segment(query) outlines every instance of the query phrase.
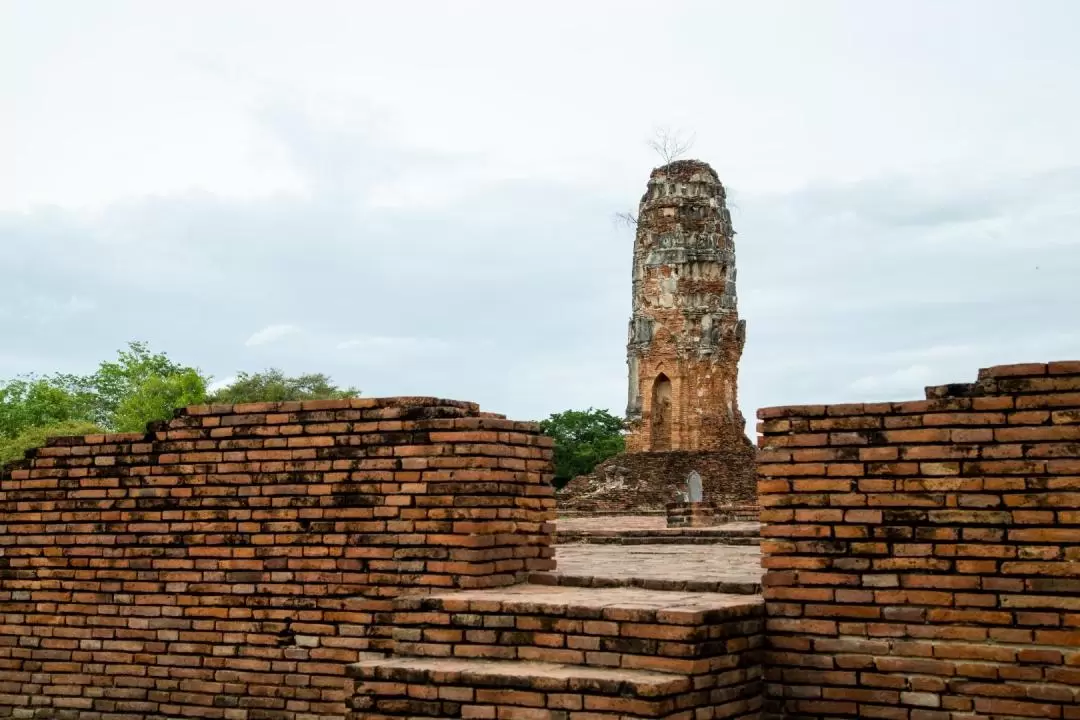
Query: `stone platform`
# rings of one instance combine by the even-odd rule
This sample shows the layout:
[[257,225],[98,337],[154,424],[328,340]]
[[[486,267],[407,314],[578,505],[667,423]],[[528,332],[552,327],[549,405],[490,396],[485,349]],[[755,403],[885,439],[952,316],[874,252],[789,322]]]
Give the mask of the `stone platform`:
[[559,518],[556,524],[556,542],[560,544],[577,543],[616,544],[663,544],[686,545],[707,544],[760,545],[760,524],[756,522],[734,522],[704,527],[668,527],[665,517],[653,515],[621,516]]
[[713,544],[699,545],[614,545],[577,544],[556,546],[557,572],[533,574],[531,582],[568,586],[605,587],[639,587],[659,590],[753,594],[761,592],[760,550],[758,546],[737,546]]

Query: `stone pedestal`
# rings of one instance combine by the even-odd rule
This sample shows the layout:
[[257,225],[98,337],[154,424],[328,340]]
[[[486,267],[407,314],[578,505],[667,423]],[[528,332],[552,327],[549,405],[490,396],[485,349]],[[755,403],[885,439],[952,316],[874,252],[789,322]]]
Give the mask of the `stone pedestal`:
[[714,503],[706,501],[700,502],[671,502],[666,505],[667,526],[671,528],[678,527],[706,527],[716,524],[716,508]]

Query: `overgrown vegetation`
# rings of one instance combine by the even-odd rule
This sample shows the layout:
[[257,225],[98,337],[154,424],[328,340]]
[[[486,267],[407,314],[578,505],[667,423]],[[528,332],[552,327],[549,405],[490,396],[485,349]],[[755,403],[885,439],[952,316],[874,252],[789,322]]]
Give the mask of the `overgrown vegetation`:
[[328,399],[340,399],[359,396],[360,390],[353,388],[341,389],[335,386],[328,377],[322,374],[308,374],[295,377],[287,377],[281,370],[271,369],[264,372],[251,374],[241,372],[233,382],[217,391],[209,397],[212,403],[235,404],[247,402],[271,402]]
[[361,394],[356,388],[339,388],[324,374],[309,374],[291,377],[274,368],[258,373],[240,373],[234,381],[211,393],[208,389],[212,379],[198,369],[176,363],[163,352],[153,352],[146,343],[132,342],[112,360],[102,362],[94,373],[84,376],[69,374],[31,375],[0,382],[0,465],[23,457],[25,450],[43,445],[47,437],[112,432],[143,432],[149,422],[171,418],[175,408],[204,403],[234,404],[252,402],[347,398]]
[[589,408],[583,411],[570,410],[554,414],[540,423],[542,431],[554,439],[555,488],[562,488],[574,477],[590,473],[599,463],[623,451],[626,445],[623,434],[624,421],[606,410]]
[[47,438],[52,437],[89,435],[103,432],[102,428],[90,422],[76,420],[72,420],[41,426],[32,426],[11,437],[0,437],[0,468],[5,464],[22,458],[26,450],[44,446]]

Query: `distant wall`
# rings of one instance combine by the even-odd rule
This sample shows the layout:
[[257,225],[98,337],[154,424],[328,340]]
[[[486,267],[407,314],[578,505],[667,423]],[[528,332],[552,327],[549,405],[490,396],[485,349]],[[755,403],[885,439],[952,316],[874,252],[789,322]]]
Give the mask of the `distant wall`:
[[767,609],[767,709],[772,716],[816,718],[846,716],[915,720],[984,717],[1080,718],[1080,362],[1001,366],[981,371],[977,383],[928,388],[928,401],[774,408],[760,411],[760,496]]
[[190,408],[149,434],[61,439],[0,474],[0,510],[5,524],[0,535],[0,716],[126,720],[188,717],[277,720],[342,718],[347,691],[344,667],[367,651],[388,649],[392,638],[385,614],[392,596],[435,588],[500,586],[523,580],[530,572],[552,569],[551,441],[534,426],[479,412],[475,404],[422,398],[395,398]]
[[696,470],[701,476],[705,500],[720,506],[734,504],[752,504],[756,502],[755,448],[743,434],[740,442],[726,451],[683,451],[620,454],[601,463],[592,474],[575,478],[557,493],[559,511],[583,514],[598,514],[647,512],[664,513],[666,505],[674,500],[677,488],[686,481],[689,473]]

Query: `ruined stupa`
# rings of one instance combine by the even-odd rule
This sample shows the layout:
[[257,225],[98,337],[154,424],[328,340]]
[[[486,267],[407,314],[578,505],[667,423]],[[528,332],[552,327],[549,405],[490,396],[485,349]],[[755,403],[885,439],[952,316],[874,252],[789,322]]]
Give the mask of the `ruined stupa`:
[[629,512],[662,509],[693,470],[701,475],[706,500],[722,504],[753,503],[756,496],[754,468],[755,449],[745,434],[745,421],[737,403],[738,367],[745,340],[746,322],[738,318],[734,235],[724,189],[715,171],[705,162],[681,159],[653,170],[639,206],[633,255],[632,308],[627,344],[628,388],[626,452],[599,465],[592,475],[575,478],[559,494],[561,509],[569,511]]

